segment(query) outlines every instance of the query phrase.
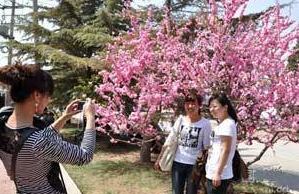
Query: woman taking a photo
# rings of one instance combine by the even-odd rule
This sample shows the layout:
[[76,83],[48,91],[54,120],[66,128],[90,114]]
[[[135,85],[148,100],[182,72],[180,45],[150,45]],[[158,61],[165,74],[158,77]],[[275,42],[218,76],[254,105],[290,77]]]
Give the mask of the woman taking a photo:
[[14,182],[16,186],[17,193],[24,194],[56,194],[67,193],[63,184],[60,169],[58,163],[65,163],[77,165],[83,165],[89,163],[92,159],[95,146],[96,135],[95,128],[95,104],[90,100],[87,102],[83,111],[87,121],[84,135],[81,146],[74,145],[62,140],[59,131],[71,116],[79,112],[77,109],[77,101],[74,101],[69,104],[60,118],[51,125],[45,128],[41,127],[37,127],[35,116],[43,113],[45,108],[48,104],[54,89],[54,83],[51,75],[41,69],[37,66],[29,65],[13,65],[0,68],[0,82],[10,86],[10,90],[11,98],[14,102],[14,107],[11,113],[0,117],[0,159],[2,160],[8,174]]
[[227,189],[233,177],[232,163],[236,147],[237,133],[236,129],[237,117],[236,113],[229,99],[223,94],[214,94],[209,100],[209,105],[210,111],[213,117],[218,121],[219,125],[212,130],[211,137],[211,141],[212,147],[210,148],[207,162],[206,166],[206,170],[207,186],[208,194],[227,194]]
[[[198,95],[194,94],[190,94],[185,97],[184,108],[187,116],[180,116],[175,123],[174,126],[178,126],[179,137],[178,140],[178,146],[175,155],[172,167],[172,194],[184,194],[185,184],[187,184],[186,189],[186,194],[196,194],[198,187],[198,183],[191,183],[191,174],[192,170],[197,158],[198,154],[202,151],[203,147],[205,148],[209,146],[210,141],[209,137],[211,132],[211,126],[209,121],[201,115],[202,97]],[[172,141],[176,133],[175,134],[176,127],[173,128],[168,137],[155,164],[155,169],[160,169],[159,162],[166,148],[165,145]]]

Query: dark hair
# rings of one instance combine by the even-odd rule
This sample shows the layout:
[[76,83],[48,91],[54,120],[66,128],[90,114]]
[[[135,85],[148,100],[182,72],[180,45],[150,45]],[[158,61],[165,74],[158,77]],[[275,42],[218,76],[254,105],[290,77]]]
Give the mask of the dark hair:
[[184,103],[189,102],[193,102],[197,101],[199,105],[202,105],[203,99],[203,97],[202,96],[195,93],[190,93],[186,95],[184,99]]
[[0,68],[0,82],[11,86],[10,93],[12,100],[17,103],[23,102],[25,100],[35,91],[36,91],[42,94],[47,94],[51,96],[54,90],[54,82],[52,76],[47,72],[43,70],[37,65],[24,65],[17,64],[13,65],[8,65]]
[[[198,105],[202,105],[203,101],[203,97],[200,95],[194,92],[192,92],[188,93],[186,96],[185,94],[184,103],[190,102],[194,102],[197,101]],[[199,107],[198,113],[199,115],[201,114],[201,110]]]
[[228,107],[228,112],[229,116],[233,118],[236,121],[234,122],[238,122],[238,118],[235,110],[231,102],[225,94],[221,93],[218,93],[214,94],[210,97],[209,102],[209,107],[211,102],[211,101],[216,100],[223,106],[227,105]]

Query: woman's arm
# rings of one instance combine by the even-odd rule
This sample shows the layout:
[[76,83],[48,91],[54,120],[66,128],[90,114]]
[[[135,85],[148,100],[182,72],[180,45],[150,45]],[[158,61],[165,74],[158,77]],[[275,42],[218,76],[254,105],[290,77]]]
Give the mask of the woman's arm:
[[201,149],[208,149],[210,147],[211,143],[210,137],[212,130],[212,128],[210,122],[208,122],[208,123],[205,127],[203,133],[203,148]]
[[79,100],[75,100],[71,102],[66,108],[62,115],[63,116],[61,116],[55,121],[54,122],[51,126],[58,132],[72,116],[80,112],[80,110],[77,110],[77,104]]
[[221,140],[221,150],[219,162],[218,167],[217,167],[212,180],[214,186],[220,186],[221,182],[221,175],[223,170],[227,163],[228,158],[231,150],[232,138],[231,136],[220,136]]
[[83,139],[80,146],[64,141],[59,134],[49,127],[39,132],[38,136],[36,137],[34,145],[32,147],[32,152],[36,157],[41,158],[45,160],[76,165],[83,165],[88,163],[92,161],[94,150],[95,149],[96,133],[95,131],[85,131]]
[[63,127],[65,124],[65,123],[70,119],[65,116],[63,115],[56,120],[50,125],[54,128],[52,129],[55,129],[58,133],[62,127],[63,129]]
[[[57,119],[51,126],[57,131],[59,131],[72,116],[80,112],[80,110],[77,110],[78,102],[80,100],[74,100],[67,106],[65,111],[63,112],[62,116]],[[94,131],[95,127],[95,112],[94,108],[95,108],[93,103],[90,98],[85,104],[84,106],[84,110],[83,111],[86,118],[86,129],[88,130],[93,129]],[[92,107],[90,107],[90,104],[92,104]]]
[[[53,125],[59,128],[63,126],[64,121],[65,123],[65,118],[63,117],[55,123],[50,127],[49,127],[44,130],[40,132],[32,149],[36,156],[50,161],[55,161],[61,163],[67,163],[72,164],[81,165],[89,163],[92,159],[95,146],[96,137],[95,126],[95,106],[93,102],[89,99],[86,103],[83,111],[87,121],[83,139],[80,146],[69,143],[65,141],[56,133],[52,129]],[[69,116],[68,108],[72,107],[77,101],[74,101],[67,107],[65,117]]]

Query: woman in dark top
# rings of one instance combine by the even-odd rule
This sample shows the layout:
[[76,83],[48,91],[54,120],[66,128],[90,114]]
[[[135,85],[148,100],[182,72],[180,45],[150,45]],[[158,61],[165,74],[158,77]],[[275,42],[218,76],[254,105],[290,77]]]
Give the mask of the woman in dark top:
[[[85,104],[83,112],[86,118],[86,127],[81,146],[74,145],[62,140],[58,132],[69,118],[80,111],[77,108],[77,101],[74,101],[69,104],[60,118],[47,128],[37,128],[34,118],[34,114],[42,114],[49,102],[54,89],[54,83],[51,75],[37,66],[31,65],[13,65],[0,68],[0,82],[10,86],[11,88],[11,98],[14,102],[14,107],[13,111],[9,116],[0,118],[0,158],[3,162],[9,176],[15,182],[17,193],[40,193],[58,193],[66,193],[66,191],[57,185],[57,178],[55,172],[60,171],[58,163],[65,163],[77,165],[83,165],[88,163],[92,160],[95,144],[95,104],[90,100]],[[28,135],[22,145],[19,144],[26,134]]]

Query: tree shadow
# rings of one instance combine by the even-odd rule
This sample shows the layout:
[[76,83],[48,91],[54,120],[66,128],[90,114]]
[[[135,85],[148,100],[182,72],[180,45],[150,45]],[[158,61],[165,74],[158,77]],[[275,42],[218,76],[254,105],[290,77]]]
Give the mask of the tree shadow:
[[[122,142],[115,143],[111,143],[110,141],[110,137],[98,133],[97,132],[95,153],[100,152],[108,153],[123,154],[133,152],[140,150],[140,146]],[[71,128],[73,129],[71,130],[66,130],[63,134],[63,139],[71,143],[78,145],[80,145],[83,137],[83,131],[79,131],[76,129]],[[125,140],[125,141],[129,139],[125,136],[116,137],[119,139]]]
[[123,142],[113,143],[110,142],[110,138],[107,136],[97,136],[97,140],[95,153],[96,152],[100,152],[118,154],[124,154],[137,151],[138,150],[140,150],[140,146],[127,143]]
[[256,166],[249,172],[251,173],[250,177],[252,181],[258,180],[259,181],[264,181],[271,186],[275,186],[279,190],[282,192],[288,192],[291,190],[299,191],[299,174],[287,171],[282,170],[279,168],[275,168],[272,166]]

